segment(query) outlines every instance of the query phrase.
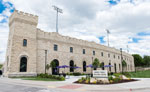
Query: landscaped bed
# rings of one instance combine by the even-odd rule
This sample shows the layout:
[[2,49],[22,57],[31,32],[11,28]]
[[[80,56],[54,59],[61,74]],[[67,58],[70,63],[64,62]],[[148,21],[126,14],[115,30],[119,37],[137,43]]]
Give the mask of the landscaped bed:
[[64,81],[66,79],[62,76],[54,75],[42,74],[40,74],[35,77],[11,77],[14,78],[19,78],[23,80],[29,80],[42,81]]
[[102,77],[102,79],[100,78],[86,77],[87,78],[83,77],[77,81],[73,82],[75,83],[84,84],[94,84],[101,85],[114,84],[123,83],[137,81],[136,79],[131,79],[127,73],[124,73],[129,77],[127,77],[124,75],[119,73],[115,73],[117,74],[109,75],[108,80],[107,78],[103,79]]
[[84,81],[81,82],[77,81],[73,83],[86,84],[96,84],[103,85],[114,84],[123,83],[136,81],[138,80],[132,79],[129,80],[121,80],[117,82],[104,83],[100,82],[92,82],[92,83]]

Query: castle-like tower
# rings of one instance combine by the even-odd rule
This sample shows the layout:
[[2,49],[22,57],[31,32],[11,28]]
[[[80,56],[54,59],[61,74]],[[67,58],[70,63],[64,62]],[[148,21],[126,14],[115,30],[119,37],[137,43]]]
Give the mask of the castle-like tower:
[[[45,32],[37,28],[38,20],[38,16],[33,15],[31,14],[20,12],[16,10],[15,10],[13,14],[11,16],[9,20],[9,36],[7,50],[6,56],[6,60],[4,64],[4,75],[9,77],[16,76],[35,76],[38,74],[42,73],[57,74],[63,72],[61,71],[68,72],[73,72],[90,73],[91,69],[86,67],[87,65],[92,64],[95,58],[99,59],[102,64],[106,65],[113,65],[113,67],[109,68],[102,68],[109,71],[110,72],[121,72],[122,70],[121,55],[120,50],[95,43],[96,42],[90,42],[70,37],[66,36],[63,36],[57,33],[53,32]],[[134,71],[135,67],[134,66],[134,61],[132,55],[131,55],[127,53],[123,52],[122,55],[127,64],[125,71]],[[64,69],[66,70],[62,69],[54,68],[46,69],[46,65],[52,63],[50,62],[55,62],[56,66],[67,65],[72,67],[75,65],[80,67],[82,68],[76,69],[70,68]]]
[[[5,75],[9,74],[10,76],[14,74],[32,74],[36,75],[36,61],[37,53],[36,55],[37,45],[36,35],[37,33],[36,29],[38,21],[38,16],[35,16],[31,14],[20,12],[16,10],[14,12],[9,19],[9,34],[7,50],[6,55],[6,59],[4,73]],[[20,61],[22,58],[22,63],[27,63],[27,66],[22,66],[20,65]],[[20,67],[27,67],[27,69],[25,70],[20,70]],[[25,72],[19,72],[21,71],[27,71]],[[28,57],[31,56],[30,58]],[[26,62],[27,61],[29,62]]]

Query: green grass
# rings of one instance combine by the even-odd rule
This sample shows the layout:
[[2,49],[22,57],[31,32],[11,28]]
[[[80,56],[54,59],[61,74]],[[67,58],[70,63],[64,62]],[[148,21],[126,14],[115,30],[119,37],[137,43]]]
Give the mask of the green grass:
[[45,78],[35,77],[11,77],[14,79],[18,79],[27,80],[40,81],[62,81],[60,80],[48,78]]
[[150,78],[150,70],[145,70],[147,71],[138,71],[136,72],[137,73],[133,72],[128,73],[130,74],[132,78]]
[[42,78],[36,77],[33,77],[29,78],[20,78],[24,80],[28,80],[41,81],[59,81],[61,80],[47,78]]

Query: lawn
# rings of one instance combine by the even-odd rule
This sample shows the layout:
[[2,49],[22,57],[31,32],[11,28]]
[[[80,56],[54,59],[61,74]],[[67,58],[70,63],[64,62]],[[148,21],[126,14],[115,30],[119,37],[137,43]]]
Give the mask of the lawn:
[[28,80],[41,81],[60,81],[60,80],[48,78],[42,78],[36,77],[33,77],[29,78],[20,78],[24,80]]
[[133,72],[128,73],[130,74],[132,78],[150,78],[150,70],[147,70],[143,71],[138,71],[136,72],[137,73]]

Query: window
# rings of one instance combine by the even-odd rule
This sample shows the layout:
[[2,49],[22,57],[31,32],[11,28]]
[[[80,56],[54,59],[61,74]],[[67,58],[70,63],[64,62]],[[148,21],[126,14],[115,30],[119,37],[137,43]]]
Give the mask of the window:
[[84,61],[83,64],[83,72],[86,72],[86,61]]
[[73,53],[73,47],[70,47],[70,52]]
[[27,46],[27,39],[23,39],[23,46]]
[[74,72],[74,61],[71,60],[70,63],[70,72]]
[[54,44],[54,51],[57,51],[58,49],[58,45]]
[[83,54],[85,54],[85,49],[83,49]]
[[104,55],[102,51],[101,54],[102,57]]
[[93,55],[95,55],[95,51],[93,51]]
[[118,59],[120,59],[120,56],[118,56]]
[[115,59],[115,54],[114,57]]
[[[111,72],[111,67],[109,67],[109,71]],[[111,65],[111,63],[108,64]]]
[[108,54],[108,57],[110,57],[110,54]]

